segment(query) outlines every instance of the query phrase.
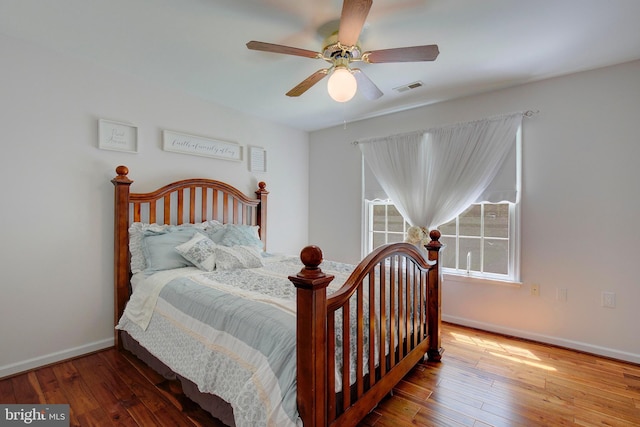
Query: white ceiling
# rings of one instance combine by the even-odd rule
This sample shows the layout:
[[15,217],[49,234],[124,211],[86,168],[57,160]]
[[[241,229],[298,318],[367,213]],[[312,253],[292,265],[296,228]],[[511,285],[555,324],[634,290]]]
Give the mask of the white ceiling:
[[[318,69],[328,67],[322,60],[247,50],[245,45],[250,39],[318,51],[323,39],[318,33],[319,28],[340,16],[343,0],[0,0],[0,33],[34,42],[66,54],[83,57],[103,67],[134,75],[144,80],[185,92],[224,106],[303,130],[311,131],[395,111],[559,75],[640,59],[640,0],[374,0],[360,42],[364,51],[437,43],[441,53],[435,62],[379,64],[357,64],[385,94],[379,99],[371,102],[358,94],[349,103],[339,104],[328,97],[325,79],[298,98],[286,97],[285,93]],[[424,87],[397,94],[393,88],[422,80]]]

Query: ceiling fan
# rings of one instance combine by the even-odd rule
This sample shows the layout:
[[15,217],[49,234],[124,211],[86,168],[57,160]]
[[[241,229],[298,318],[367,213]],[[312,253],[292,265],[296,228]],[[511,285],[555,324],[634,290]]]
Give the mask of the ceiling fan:
[[332,65],[328,68],[318,70],[288,92],[286,96],[295,97],[300,96],[326,76],[331,74],[328,84],[329,95],[338,102],[346,102],[354,96],[357,89],[368,99],[373,100],[381,97],[384,93],[358,68],[351,68],[350,64],[354,62],[379,63],[430,61],[436,60],[439,53],[438,45],[427,45],[387,49],[362,52],[357,42],[372,4],[372,0],[344,0],[338,30],[325,39],[321,52],[315,52],[310,50],[257,41],[250,41],[246,45],[249,49],[325,60]]

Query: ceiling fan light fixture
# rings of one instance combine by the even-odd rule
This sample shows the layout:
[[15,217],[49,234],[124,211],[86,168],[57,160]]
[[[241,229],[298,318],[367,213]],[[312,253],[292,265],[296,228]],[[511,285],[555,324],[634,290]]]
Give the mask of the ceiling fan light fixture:
[[434,61],[440,53],[436,44],[383,49],[379,50],[363,51],[358,42],[366,23],[367,16],[372,5],[372,0],[344,0],[340,19],[323,25],[319,34],[325,38],[320,52],[277,44],[254,41],[247,42],[247,48],[253,50],[290,55],[323,60],[329,63],[331,67],[318,70],[285,94],[297,98],[329,74],[328,91],[333,100],[344,103],[352,99],[359,87],[361,95],[370,100],[379,99],[384,93],[358,68],[351,68],[351,62],[363,62],[371,64],[401,62]]
[[357,83],[355,78],[349,69],[341,66],[342,67],[336,67],[335,69],[329,78],[327,86],[328,92],[332,99],[338,102],[347,102],[353,98],[357,90]]

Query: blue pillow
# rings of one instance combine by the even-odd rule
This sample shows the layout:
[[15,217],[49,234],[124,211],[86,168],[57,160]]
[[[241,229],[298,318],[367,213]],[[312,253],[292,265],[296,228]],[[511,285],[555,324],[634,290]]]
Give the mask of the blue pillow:
[[227,226],[221,224],[219,225],[215,225],[208,228],[199,232],[203,234],[215,243],[217,244],[221,244],[223,238],[227,230]]
[[153,272],[178,268],[193,266],[193,264],[184,258],[175,248],[177,246],[187,242],[194,236],[196,229],[192,227],[177,227],[171,227],[162,232],[146,231],[143,236],[142,241],[142,248],[146,264],[146,272]]
[[230,247],[235,246],[254,246],[261,250],[263,249],[263,243],[258,236],[258,226],[228,224],[225,227],[226,230],[220,242],[222,245]]

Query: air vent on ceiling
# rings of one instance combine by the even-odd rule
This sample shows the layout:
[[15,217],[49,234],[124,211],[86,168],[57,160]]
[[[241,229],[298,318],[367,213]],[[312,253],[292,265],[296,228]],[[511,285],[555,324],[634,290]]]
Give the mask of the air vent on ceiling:
[[415,82],[411,83],[401,86],[394,88],[393,90],[399,93],[401,93],[414,89],[416,89],[423,86],[423,84],[420,80]]

